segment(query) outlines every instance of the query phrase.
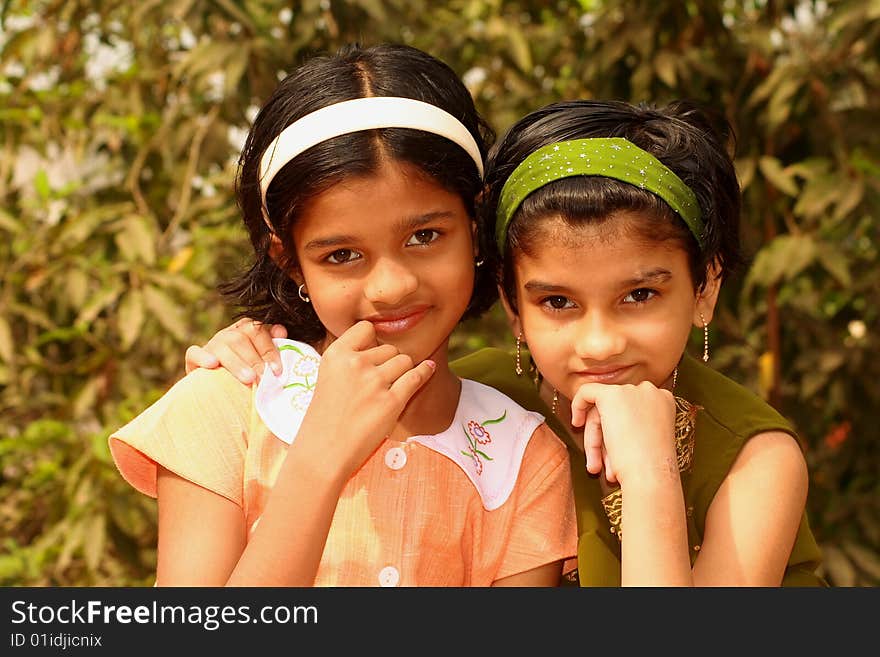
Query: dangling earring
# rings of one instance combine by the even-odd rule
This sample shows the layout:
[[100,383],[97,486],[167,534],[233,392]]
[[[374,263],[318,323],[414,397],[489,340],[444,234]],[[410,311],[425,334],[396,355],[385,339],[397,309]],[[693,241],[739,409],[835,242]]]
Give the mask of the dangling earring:
[[515,372],[517,376],[521,376],[523,373],[523,369],[521,365],[521,343],[523,338],[523,334],[521,331],[516,338]]
[[558,401],[558,392],[555,388],[553,391],[553,397],[552,402],[551,411],[554,416],[557,415]]
[[306,303],[310,303],[310,298],[305,290],[305,285],[301,284],[298,288],[298,295],[301,300]]
[[704,318],[703,314],[700,311],[699,315],[703,325],[704,339],[704,346],[702,359],[704,363],[709,361],[709,342],[708,325]]
[[480,258],[475,260],[474,266],[477,268],[481,267],[484,263],[486,261],[482,258]]
[[676,366],[673,372],[672,391],[674,392],[677,382],[677,374],[678,374],[677,370],[677,366]]

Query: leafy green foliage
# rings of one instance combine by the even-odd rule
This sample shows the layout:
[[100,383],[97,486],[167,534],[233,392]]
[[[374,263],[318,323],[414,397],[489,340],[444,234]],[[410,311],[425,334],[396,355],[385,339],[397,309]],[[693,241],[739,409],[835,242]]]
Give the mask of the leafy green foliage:
[[[235,160],[250,118],[281,76],[310,55],[350,42],[404,41],[433,53],[461,73],[481,108],[499,132],[529,110],[561,98],[598,97],[659,102],[685,96],[713,105],[732,120],[737,134],[737,165],[745,198],[744,241],[753,258],[742,276],[727,283],[711,333],[713,365],[764,395],[798,425],[812,470],[809,510],[814,531],[825,549],[827,577],[838,586],[880,584],[880,500],[878,478],[880,367],[872,357],[878,342],[880,163],[876,118],[880,109],[880,4],[875,0],[790,1],[738,0],[659,3],[637,0],[526,1],[326,0],[171,1],[11,0],[0,9],[0,199],[0,410],[1,584],[12,585],[149,585],[155,564],[155,503],[123,483],[109,459],[106,436],[160,396],[182,373],[183,351],[230,321],[214,289],[219,279],[242,264],[249,249],[231,194]],[[452,340],[453,353],[512,342],[497,307],[482,320],[465,324]]]

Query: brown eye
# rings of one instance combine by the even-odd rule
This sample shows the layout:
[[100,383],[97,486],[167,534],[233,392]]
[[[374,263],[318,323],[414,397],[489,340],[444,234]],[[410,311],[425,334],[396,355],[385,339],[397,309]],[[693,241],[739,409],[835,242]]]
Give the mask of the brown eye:
[[327,261],[333,264],[340,264],[354,260],[360,257],[358,253],[350,249],[340,249],[333,252],[327,257]]
[[437,239],[440,234],[437,230],[431,229],[422,229],[417,231],[412,235],[407,243],[407,246],[418,245],[424,245],[429,244]]
[[563,310],[573,306],[571,300],[564,296],[556,295],[544,298],[541,302],[544,305],[554,310]]
[[639,288],[632,291],[624,298],[624,302],[629,303],[643,303],[654,297],[656,295],[656,291],[646,288]]

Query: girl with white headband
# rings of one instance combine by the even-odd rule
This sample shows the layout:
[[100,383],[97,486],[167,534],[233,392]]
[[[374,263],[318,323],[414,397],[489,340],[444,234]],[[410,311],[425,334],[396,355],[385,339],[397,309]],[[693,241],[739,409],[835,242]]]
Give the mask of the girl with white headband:
[[[457,373],[502,389],[528,408],[545,413],[552,428],[569,443],[579,524],[578,571],[580,585],[731,586],[824,585],[817,571],[821,557],[804,513],[809,478],[794,427],[758,396],[709,368],[709,329],[721,283],[741,261],[739,237],[740,190],[725,142],[730,127],[685,102],[658,109],[618,102],[574,101],[550,105],[519,120],[493,149],[487,162],[483,213],[495,236],[503,300],[517,339],[514,356],[489,348],[451,364]],[[244,326],[220,332],[206,347],[226,365],[265,357],[268,328]],[[701,352],[696,359],[685,352],[693,326],[700,332]],[[188,368],[207,355],[198,348],[190,348]],[[232,359],[222,350],[244,339]]]
[[248,389],[224,370],[197,370],[182,379],[156,403],[110,437],[110,448],[120,472],[136,488],[159,499],[158,585],[423,586],[556,585],[577,547],[568,450],[537,413],[527,411],[496,389],[453,375],[447,361],[449,335],[463,317],[477,316],[497,299],[492,267],[485,262],[492,245],[477,226],[473,200],[481,189],[485,140],[492,134],[481,120],[466,89],[449,67],[419,50],[389,45],[363,49],[355,47],[307,62],[281,83],[256,117],[240,160],[236,191],[256,256],[249,270],[224,288],[241,310],[265,323],[282,323],[291,339],[277,339],[284,367]]

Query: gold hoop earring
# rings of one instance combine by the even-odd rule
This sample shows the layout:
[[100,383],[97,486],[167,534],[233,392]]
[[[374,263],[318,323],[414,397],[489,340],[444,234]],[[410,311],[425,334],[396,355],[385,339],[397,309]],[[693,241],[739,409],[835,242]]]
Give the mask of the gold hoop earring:
[[700,318],[703,325],[704,339],[703,352],[702,359],[704,363],[709,361],[709,342],[708,325],[704,318],[703,313],[699,312]]
[[305,291],[305,285],[301,284],[298,288],[298,295],[301,300],[306,303],[310,303],[310,299],[309,295]]
[[523,369],[521,365],[521,345],[523,337],[523,333],[521,331],[516,338],[515,370],[516,376],[521,376],[523,373]]

